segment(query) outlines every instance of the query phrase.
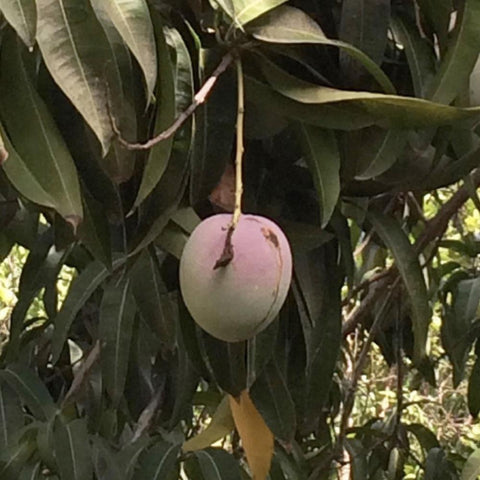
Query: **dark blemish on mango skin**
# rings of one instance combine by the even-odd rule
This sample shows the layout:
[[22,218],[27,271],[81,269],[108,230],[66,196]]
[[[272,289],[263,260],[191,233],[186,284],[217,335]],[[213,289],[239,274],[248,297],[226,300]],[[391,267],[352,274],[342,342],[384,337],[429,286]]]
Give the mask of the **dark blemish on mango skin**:
[[274,232],[273,232],[269,229],[265,227],[264,226],[261,230],[266,239],[272,243],[278,250],[279,246],[279,243],[278,238],[275,234]]

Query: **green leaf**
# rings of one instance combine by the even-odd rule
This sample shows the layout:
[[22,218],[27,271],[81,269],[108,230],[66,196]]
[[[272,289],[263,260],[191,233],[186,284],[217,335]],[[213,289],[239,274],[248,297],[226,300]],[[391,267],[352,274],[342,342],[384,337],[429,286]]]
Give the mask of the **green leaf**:
[[421,20],[426,20],[429,27],[436,33],[439,45],[442,58],[446,48],[451,21],[451,13],[453,12],[454,8],[452,0],[418,0],[418,5],[424,18]]
[[239,395],[246,387],[245,342],[235,342],[237,343],[224,342],[213,337],[202,330],[197,329],[198,338],[200,347],[205,363],[209,365],[215,380],[221,389],[235,397]]
[[22,407],[18,395],[4,382],[0,382],[0,451],[2,451],[13,444],[14,435],[24,426],[24,421]]
[[35,43],[36,25],[37,14],[34,0],[0,0],[0,10],[3,14],[5,18],[15,30],[19,36],[28,48],[32,49]]
[[[109,15],[106,2],[99,0],[93,0],[92,5],[96,15],[104,30],[109,44],[113,60],[110,71],[116,81],[110,83],[109,90],[122,86],[122,91],[110,91],[111,102],[115,98],[118,110],[115,121],[124,138],[134,141],[137,137],[137,119],[132,92],[136,92],[135,85],[135,75],[133,61],[129,49],[118,32]],[[106,156],[98,161],[109,176],[117,185],[124,182],[131,178],[134,170],[136,153],[125,148],[115,139],[110,150]]]
[[34,452],[35,448],[34,442],[30,439],[26,439],[14,446],[0,452],[0,478],[3,480],[18,480],[20,472]]
[[18,480],[38,480],[42,465],[40,461],[36,463],[31,463],[24,467],[21,472],[18,478]]
[[300,124],[298,127],[299,136],[309,169],[312,175],[316,189],[320,206],[321,218],[321,226],[325,227],[328,223],[336,205],[340,194],[340,157],[335,136],[332,131],[321,129],[304,124]]
[[376,126],[363,130],[359,141],[357,153],[360,170],[355,178],[361,180],[366,180],[380,175],[393,166],[402,152],[407,142],[408,132],[404,130],[394,129],[386,130],[379,130]]
[[423,425],[418,423],[413,423],[415,424],[405,425],[406,430],[412,433],[418,440],[421,446],[425,452],[429,452],[432,448],[437,448],[440,446],[438,440],[433,432]]
[[180,445],[172,445],[160,440],[154,444],[151,448],[141,454],[138,467],[133,478],[135,480],[176,480],[178,476],[177,458],[180,450]]
[[225,450],[217,448],[208,448],[208,449],[195,452],[195,455],[198,461],[199,467],[204,480],[241,480],[239,465],[232,455],[228,454]]
[[[382,63],[387,40],[387,35],[390,17],[390,0],[343,0],[339,33],[339,39],[350,44],[366,54],[378,65]],[[363,69],[359,68],[359,63],[352,58],[346,51],[340,51],[340,57],[339,57],[342,74],[346,76],[346,83],[353,87],[357,87],[363,84],[362,80],[365,74]]]
[[291,397],[284,379],[276,363],[271,361],[262,372],[250,389],[250,393],[252,400],[255,405],[275,437],[288,443],[292,442],[296,429],[296,423],[295,406]]
[[127,480],[126,471],[122,469],[122,465],[118,460],[117,451],[110,447],[107,440],[99,436],[92,438],[92,449],[94,469],[97,480]]
[[58,418],[55,423],[54,434],[54,442],[55,456],[61,478],[75,480],[89,480],[93,479],[93,466],[91,456],[91,452],[86,423],[84,419],[76,419],[65,425]]
[[473,418],[477,417],[480,411],[480,348],[480,344],[477,339],[476,349],[477,357],[471,371],[468,383],[468,405],[469,411]]
[[241,27],[249,22],[271,10],[286,2],[288,0],[217,0],[217,2],[229,16],[233,19],[235,24]]
[[157,63],[154,32],[147,3],[143,0],[103,0],[103,7],[107,12],[111,20],[139,63],[144,75],[147,88],[147,98],[149,102],[152,97],[157,77]]
[[480,110],[475,108],[457,108],[411,97],[365,92],[339,90],[312,84],[291,75],[264,58],[261,63],[262,70],[267,80],[275,90],[287,97],[301,103],[318,106],[328,104],[346,105],[354,107],[370,117],[371,122],[383,127],[411,128],[422,127],[430,127],[449,124],[458,121],[476,117],[480,114]]
[[78,236],[82,242],[92,255],[96,259],[103,263],[108,269],[112,269],[112,251],[109,224],[102,203],[98,202],[86,189],[83,193],[84,207],[84,220],[80,225],[78,231]]
[[480,448],[471,453],[468,457],[463,467],[461,474],[461,480],[477,480],[480,473]]
[[428,97],[434,101],[440,103],[449,104],[454,100],[467,83],[472,70],[477,60],[480,50],[480,3],[476,0],[466,0],[463,12],[459,12],[454,33],[454,37],[448,48],[447,52],[434,79],[428,89]]
[[[194,205],[205,200],[220,180],[227,164],[231,158],[233,142],[235,134],[236,106],[236,83],[233,71],[229,70],[219,77],[215,86],[206,103],[195,112],[195,135],[193,140],[192,163],[190,183],[190,202]],[[221,52],[203,49],[200,53],[201,75],[202,83],[207,79],[221,59]]]
[[[111,124],[107,107],[107,82],[112,93],[122,90],[110,73],[114,61],[106,35],[95,15],[89,1],[85,0],[37,0],[37,41],[47,68],[55,81],[89,125],[101,143],[103,155],[108,152],[112,135]],[[115,97],[111,101],[110,109],[113,116],[118,118]],[[52,35],[56,37],[52,43]]]
[[[171,61],[170,54],[164,33],[162,23],[157,13],[153,15],[157,50],[159,79],[157,84],[156,95],[157,99],[155,124],[153,132],[154,137],[171,126],[175,118],[176,113],[175,96],[175,79],[174,66]],[[173,145],[174,136],[171,137],[161,142],[149,152],[145,165],[139,190],[135,202],[133,206],[138,207],[152,191],[162,177],[167,168]],[[181,43],[181,38],[176,36],[178,43],[182,50],[180,57],[177,62],[189,60],[185,45]]]
[[434,52],[426,39],[422,38],[415,24],[407,18],[393,16],[391,20],[391,27],[396,40],[403,45],[407,59],[414,89],[415,96],[421,98],[426,97],[426,88],[435,73],[435,59]]
[[480,277],[473,279],[462,280],[455,284],[452,290],[453,300],[451,308],[447,304],[445,314],[442,320],[442,327],[441,332],[443,345],[449,357],[453,367],[453,382],[455,387],[458,386],[464,375],[465,366],[473,340],[472,336],[472,325],[477,316],[478,307],[480,302]]
[[440,448],[433,448],[428,453],[425,465],[425,475],[424,480],[457,480],[458,476],[454,465],[446,457],[444,451]]
[[290,6],[282,6],[264,15],[248,26],[247,31],[257,39],[268,43],[293,44],[306,44],[310,43],[336,47],[347,53],[354,59],[360,62],[375,79],[385,92],[390,93],[395,93],[395,88],[389,79],[373,60],[360,50],[349,44],[338,40],[334,40],[327,38],[319,26],[314,20],[301,10]]
[[198,434],[184,442],[182,449],[185,452],[194,451],[204,449],[210,446],[214,443],[222,439],[231,433],[235,427],[229,404],[228,396],[224,396],[214,413],[208,426]]
[[414,339],[414,361],[417,365],[421,365],[425,361],[426,355],[426,345],[428,329],[431,317],[431,312],[428,300],[428,296],[423,275],[415,252],[407,237],[396,220],[385,215],[379,212],[370,212],[368,217],[377,233],[391,251],[411,301],[412,316]]
[[[109,275],[108,269],[99,261],[95,261],[88,265],[72,283],[66,298],[57,316],[54,320],[55,329],[52,341],[52,361],[55,363],[58,359],[68,336],[69,329],[77,314],[92,294],[102,283]],[[119,259],[113,262],[113,270],[124,263],[124,259]]]
[[56,412],[56,407],[46,387],[35,373],[23,365],[17,364],[11,364],[0,372],[0,379],[2,379],[13,389],[35,417],[43,420],[51,418]]
[[168,349],[173,349],[175,338],[175,326],[171,300],[168,295],[168,290],[161,277],[159,269],[159,261],[153,250],[144,251],[139,258],[131,271],[131,286],[138,310],[142,318],[156,335],[160,343]]
[[134,319],[136,311],[136,306],[131,292],[129,279],[122,279],[118,281],[112,281],[105,290],[100,309],[100,315],[99,336],[102,342],[101,362],[102,370],[102,377],[105,387],[111,398],[114,406],[118,406],[123,395],[128,367],[130,346]]
[[76,228],[83,216],[78,177],[72,158],[46,106],[34,88],[30,75],[35,60],[31,54],[29,58],[18,40],[12,34],[3,39],[1,62],[0,91],[3,120],[14,149],[10,145],[3,128],[1,132],[10,155],[4,166],[5,172],[14,186],[27,198],[42,205],[53,208]]

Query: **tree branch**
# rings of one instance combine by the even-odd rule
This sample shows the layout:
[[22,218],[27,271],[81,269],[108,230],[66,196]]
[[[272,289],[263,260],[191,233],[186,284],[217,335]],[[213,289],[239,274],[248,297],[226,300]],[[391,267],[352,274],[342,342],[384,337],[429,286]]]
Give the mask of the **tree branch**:
[[179,115],[172,125],[162,132],[144,143],[131,143],[123,138],[116,124],[115,119],[109,107],[109,113],[112,129],[121,145],[128,150],[147,150],[174,135],[177,131],[194,112],[201,105],[205,102],[212,90],[219,76],[227,69],[234,59],[234,53],[228,52],[223,58],[210,77],[206,80],[201,88],[195,95],[193,101],[187,109]]

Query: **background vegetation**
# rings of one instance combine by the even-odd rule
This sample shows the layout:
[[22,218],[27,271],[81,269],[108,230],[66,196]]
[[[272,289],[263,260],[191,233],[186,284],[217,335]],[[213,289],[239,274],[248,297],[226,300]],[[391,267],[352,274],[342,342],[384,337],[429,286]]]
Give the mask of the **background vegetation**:
[[[3,261],[0,267],[0,479],[221,479],[264,478],[246,458],[225,397],[247,391],[275,438],[270,480],[363,479],[476,479],[480,471],[478,414],[480,410],[479,309],[480,201],[478,197],[480,149],[477,126],[480,112],[479,78],[474,69],[480,50],[480,1],[317,0],[0,0],[0,255]],[[287,233],[294,255],[294,277],[289,296],[276,321],[254,339],[233,345],[218,341],[196,327],[183,304],[178,285],[178,260],[189,234],[203,217],[232,209],[238,88],[245,89],[244,211],[272,217]],[[165,131],[180,115],[181,121],[152,148],[141,143]],[[260,435],[252,440],[255,451],[268,457]],[[239,83],[233,63],[239,57],[245,73]],[[192,105],[197,109],[190,115],[182,115]]]

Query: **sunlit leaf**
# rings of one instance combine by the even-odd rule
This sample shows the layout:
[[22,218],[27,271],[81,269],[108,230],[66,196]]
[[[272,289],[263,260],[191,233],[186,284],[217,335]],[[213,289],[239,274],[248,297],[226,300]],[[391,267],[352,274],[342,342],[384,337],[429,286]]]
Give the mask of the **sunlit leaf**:
[[301,10],[290,6],[282,6],[264,15],[248,26],[248,32],[252,34],[256,39],[266,42],[284,44],[306,44],[310,43],[337,47],[349,54],[352,58],[360,62],[375,79],[385,92],[390,93],[395,93],[395,89],[391,82],[385,74],[377,65],[373,60],[360,50],[349,44],[338,40],[334,40],[327,38],[319,26],[314,20]]
[[373,123],[383,126],[404,128],[429,127],[448,124],[458,121],[479,116],[480,110],[473,108],[466,108],[462,109],[435,103],[412,97],[379,94],[375,93],[339,90],[313,84],[295,77],[286,72],[264,58],[261,64],[262,70],[271,86],[284,96],[301,103],[309,105],[345,104],[353,106],[369,115]]
[[191,451],[200,450],[208,447],[219,440],[220,440],[232,432],[235,426],[230,408],[228,397],[226,395],[221,401],[212,417],[210,422],[206,429],[201,432],[197,435],[189,439],[183,444],[182,449],[184,452]]
[[[1,61],[0,89],[3,121],[14,148],[9,148],[7,137],[3,131],[1,132],[10,154],[9,158],[4,164],[4,169],[11,182],[26,197],[45,206],[53,208],[76,227],[83,216],[78,178],[72,158],[44,102],[35,90],[31,77],[34,58],[25,52],[24,48],[14,36],[8,35],[3,41]],[[43,160],[38,162],[39,157]]]
[[265,480],[269,471],[273,453],[274,439],[273,435],[253,403],[247,390],[243,390],[237,398],[230,396],[230,405],[236,428],[240,436],[250,469],[252,471],[254,480]]
[[263,14],[286,2],[288,0],[217,0],[217,2],[223,9],[234,21],[234,23],[240,27],[253,20]]
[[461,474],[461,480],[477,480],[480,473],[480,448],[471,453],[464,465]]
[[36,26],[36,16],[37,18],[35,3],[33,0],[0,0],[0,10],[8,21],[16,31],[19,36],[28,48],[32,48],[35,42]]

